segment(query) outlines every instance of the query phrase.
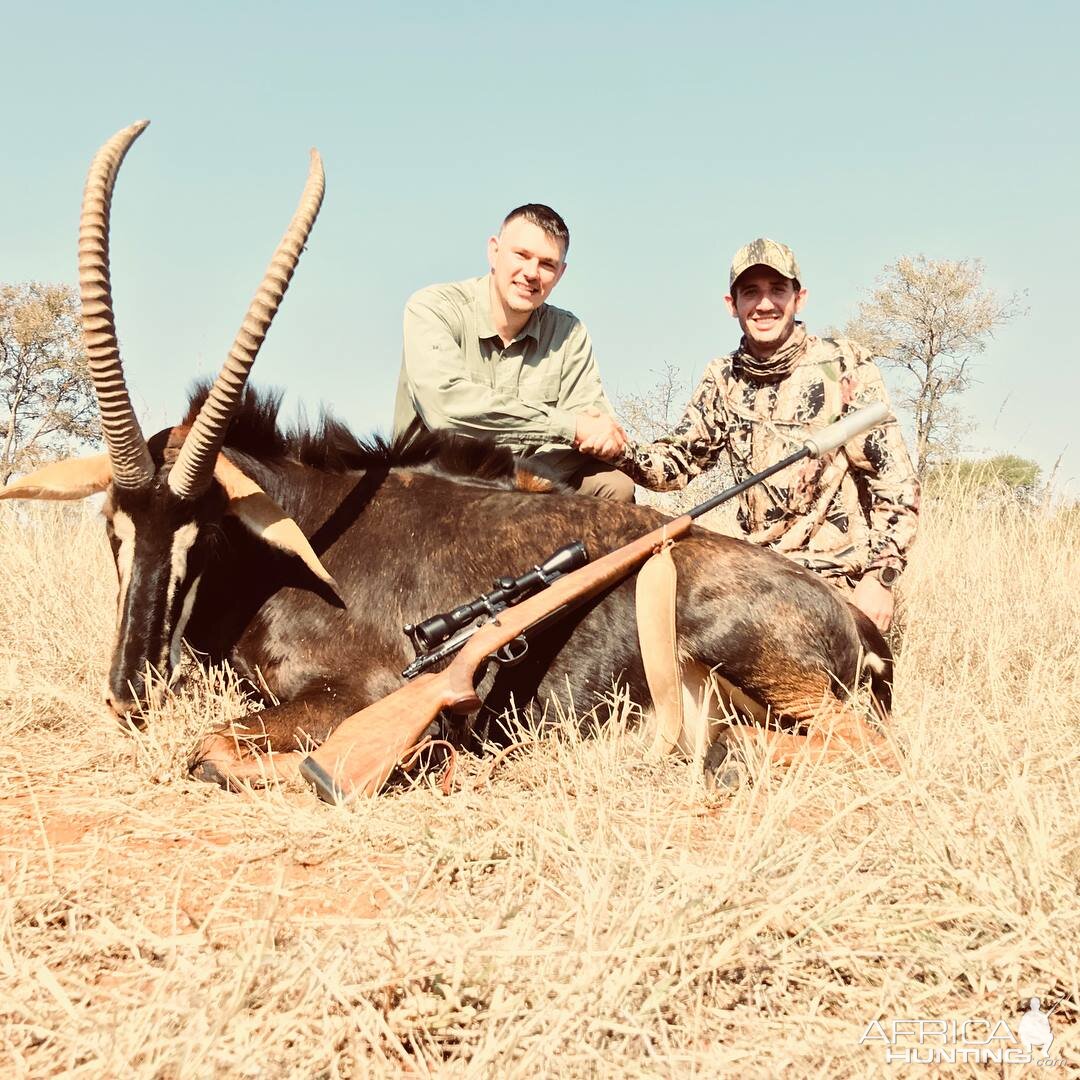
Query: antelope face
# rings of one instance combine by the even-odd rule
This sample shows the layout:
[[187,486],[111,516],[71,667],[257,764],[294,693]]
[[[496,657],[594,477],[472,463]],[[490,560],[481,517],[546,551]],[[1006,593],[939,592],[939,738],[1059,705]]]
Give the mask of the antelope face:
[[138,717],[147,701],[150,674],[170,683],[178,671],[184,633],[197,600],[200,581],[220,533],[220,521],[228,501],[217,486],[194,501],[178,498],[164,481],[156,480],[149,488],[135,493],[112,487],[103,511],[118,578],[117,629],[109,672],[106,701],[116,714]]
[[212,553],[223,513],[230,513],[261,540],[301,558],[315,576],[336,592],[334,583],[294,521],[251,479],[221,453],[232,414],[238,406],[251,367],[286,290],[321,205],[325,184],[320,156],[312,149],[308,177],[298,206],[251,303],[221,371],[198,411],[183,427],[164,431],[154,453],[145,439],[131,403],[122,366],[112,304],[108,234],[114,184],[124,156],[148,123],[143,120],[118,132],[100,148],[92,160],[84,190],[79,235],[79,266],[83,338],[108,452],[94,457],[56,461],[0,489],[0,498],[77,499],[97,492],[108,491],[105,515],[119,582],[117,635],[110,667],[107,701],[120,715],[137,713],[148,692],[150,671],[170,680],[177,668],[184,630],[196,603],[200,578]]

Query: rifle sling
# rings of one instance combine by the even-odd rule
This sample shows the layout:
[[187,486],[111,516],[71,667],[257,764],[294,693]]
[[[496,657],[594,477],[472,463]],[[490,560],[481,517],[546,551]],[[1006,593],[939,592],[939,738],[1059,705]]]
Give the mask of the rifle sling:
[[683,730],[684,718],[682,671],[678,648],[676,623],[677,571],[671,551],[674,542],[668,540],[639,570],[636,582],[636,614],[638,638],[647,683],[652,701],[651,743],[648,752],[651,757],[666,756],[676,748]]

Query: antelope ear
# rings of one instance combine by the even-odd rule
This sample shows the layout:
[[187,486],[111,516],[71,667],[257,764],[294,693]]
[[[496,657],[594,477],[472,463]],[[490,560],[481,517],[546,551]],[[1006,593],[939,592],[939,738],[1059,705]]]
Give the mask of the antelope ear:
[[0,499],[75,500],[106,490],[112,479],[112,469],[107,453],[84,458],[65,459],[48,464],[29,475],[13,482],[0,490]]
[[337,583],[325,568],[295,521],[250,478],[219,453],[213,475],[225,491],[230,501],[228,512],[239,520],[250,532],[278,549],[298,556],[312,572],[341,598]]

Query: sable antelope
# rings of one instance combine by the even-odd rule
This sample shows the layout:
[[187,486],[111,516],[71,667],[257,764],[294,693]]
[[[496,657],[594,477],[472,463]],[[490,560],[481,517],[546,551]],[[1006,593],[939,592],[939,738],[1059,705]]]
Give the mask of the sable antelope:
[[[485,591],[496,577],[524,569],[579,536],[592,553],[603,553],[657,527],[665,518],[655,510],[570,495],[516,466],[507,451],[435,434],[390,446],[363,444],[330,419],[317,431],[280,432],[276,400],[245,392],[246,379],[318,213],[325,185],[316,151],[301,200],[215,384],[194,397],[185,422],[145,440],[128,397],[115,330],[109,279],[108,234],[112,192],[118,168],[145,121],[119,132],[94,156],[83,197],[79,257],[84,332],[108,453],[51,464],[0,491],[1,498],[71,499],[106,490],[103,512],[119,579],[118,623],[108,682],[108,702],[118,714],[136,714],[148,691],[147,670],[172,678],[185,639],[204,663],[228,662],[281,703],[234,722],[265,748],[291,752],[305,739],[320,741],[343,718],[396,689],[411,655],[401,627]],[[843,700],[844,690],[858,680],[862,657],[871,656],[877,698],[887,712],[890,688],[881,676],[890,653],[874,626],[827,584],[775,553],[695,527],[673,550],[678,570],[678,634],[689,686],[713,671],[748,711],[768,709],[778,721],[806,734],[748,727],[747,736],[766,742],[775,760],[789,760],[805,746],[823,747],[826,732],[846,743],[881,742]],[[519,666],[501,668],[481,685],[485,713],[542,705],[569,691],[577,708],[590,708],[618,679],[646,709],[650,698],[636,636],[633,581],[625,581],[540,637]],[[221,782],[259,776],[262,765],[236,756],[233,739],[218,734],[205,740],[194,761],[195,774]]]

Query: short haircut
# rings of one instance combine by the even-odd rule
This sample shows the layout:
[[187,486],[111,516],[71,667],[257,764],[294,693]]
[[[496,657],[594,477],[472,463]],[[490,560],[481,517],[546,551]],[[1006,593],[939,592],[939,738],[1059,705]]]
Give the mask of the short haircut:
[[549,236],[562,243],[564,250],[564,258],[569,249],[570,237],[568,228],[563,218],[553,209],[547,205],[530,203],[518,207],[512,210],[507,214],[502,223],[503,228],[514,219],[522,218],[539,227]]

